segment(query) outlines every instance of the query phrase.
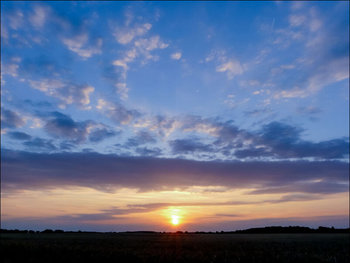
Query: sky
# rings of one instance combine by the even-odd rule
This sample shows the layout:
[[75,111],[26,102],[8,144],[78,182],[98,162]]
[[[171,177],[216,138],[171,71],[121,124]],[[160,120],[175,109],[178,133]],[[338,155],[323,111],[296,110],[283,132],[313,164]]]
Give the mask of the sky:
[[349,1],[307,2],[241,2],[237,1],[209,2],[83,2],[5,2],[1,1],[1,227],[9,229],[50,229],[105,231],[131,231],[144,230],[167,231],[223,231],[274,225],[287,225],[349,227]]

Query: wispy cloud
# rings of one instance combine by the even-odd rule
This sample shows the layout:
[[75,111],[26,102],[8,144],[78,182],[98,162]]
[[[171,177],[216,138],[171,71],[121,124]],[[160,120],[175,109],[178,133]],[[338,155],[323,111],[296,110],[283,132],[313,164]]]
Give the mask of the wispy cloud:
[[[151,24],[144,24],[142,31],[138,26],[132,30],[125,36],[121,35],[122,44],[128,44],[128,48],[121,57],[113,61],[113,64],[116,68],[116,74],[120,73],[114,84],[116,88],[117,92],[122,100],[127,100],[129,88],[128,90],[126,83],[127,77],[127,73],[130,67],[130,64],[136,61],[136,59],[141,59],[141,63],[146,63],[151,60],[157,60],[159,56],[152,54],[152,51],[159,49],[165,49],[170,45],[165,43],[161,40],[159,35],[141,38],[137,36],[142,36],[148,32],[147,28],[151,28]],[[134,32],[138,32],[137,34]]]
[[98,105],[95,107],[99,110],[105,112],[108,117],[117,123],[125,125],[128,124],[133,121],[137,118],[141,116],[140,112],[134,109],[129,109],[123,106],[122,104],[118,103],[114,103],[107,101],[103,99],[99,99],[98,101]]
[[116,27],[113,34],[118,42],[119,43],[124,45],[129,43],[137,37],[145,35],[152,27],[153,26],[149,23],[145,23],[140,25],[136,25],[133,27]]
[[235,60],[231,59],[224,63],[217,66],[216,69],[217,72],[226,72],[228,78],[231,79],[238,75],[242,74],[244,71],[242,66],[238,60]]
[[63,44],[70,50],[74,52],[85,59],[90,57],[96,54],[101,54],[101,49],[103,42],[102,38],[99,38],[95,40],[95,44],[93,45],[87,45],[88,39],[88,37],[87,33],[83,33],[70,38],[64,37],[62,39]]
[[47,95],[58,99],[62,102],[61,107],[65,107],[66,105],[75,104],[80,107],[84,109],[91,109],[90,105],[90,94],[94,92],[95,88],[91,86],[85,84],[81,85],[76,84],[62,81],[57,79],[44,79],[39,81],[33,80],[29,80],[30,86],[35,89],[39,90]]
[[34,27],[41,28],[43,27],[49,18],[50,15],[52,15],[51,9],[49,7],[42,5],[37,5],[33,7],[33,9],[32,13],[29,17],[29,20],[30,22]]

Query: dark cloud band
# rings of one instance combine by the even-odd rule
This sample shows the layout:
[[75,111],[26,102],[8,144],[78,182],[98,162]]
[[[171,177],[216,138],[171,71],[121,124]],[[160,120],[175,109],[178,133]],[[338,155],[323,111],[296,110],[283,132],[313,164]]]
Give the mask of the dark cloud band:
[[7,150],[2,150],[1,168],[3,188],[8,191],[22,189],[33,189],[46,187],[83,186],[106,191],[110,191],[120,187],[138,188],[142,191],[165,189],[184,188],[195,186],[224,186],[236,189],[240,189],[248,187],[256,188],[258,192],[253,194],[263,193],[290,192],[324,193],[324,189],[329,186],[333,193],[346,191],[349,178],[349,163],[337,161],[279,161],[271,162],[253,161],[249,162],[227,161],[200,161],[144,157],[124,157],[87,152],[83,153],[57,153],[53,154],[22,152]]

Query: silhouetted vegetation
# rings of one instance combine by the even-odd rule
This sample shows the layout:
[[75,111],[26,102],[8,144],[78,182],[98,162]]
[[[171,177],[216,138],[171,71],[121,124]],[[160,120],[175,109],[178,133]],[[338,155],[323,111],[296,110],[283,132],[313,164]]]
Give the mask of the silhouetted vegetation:
[[349,228],[345,229],[336,229],[333,227],[330,228],[321,226],[316,229],[308,228],[309,227],[291,226],[287,227],[275,226],[270,226],[272,227],[257,228],[253,228],[245,230],[238,230],[234,232],[237,233],[252,233],[256,234],[261,233],[267,233],[265,234],[272,233],[350,233],[350,232]]
[[[182,231],[177,231],[173,233],[180,234],[232,234],[236,233],[240,234],[249,233],[257,234],[262,233],[262,234],[283,233],[350,233],[350,228],[338,229],[331,227],[325,227],[321,226],[316,229],[308,228],[310,227],[292,226],[285,227],[279,226],[268,226],[270,227],[256,228],[252,228],[243,230],[229,231],[218,231],[212,232],[198,231],[194,232]],[[47,229],[42,231],[24,230],[20,230],[16,229],[14,230],[0,229],[0,233],[20,233],[24,234],[29,233],[33,234],[34,233],[43,233],[47,234],[54,233],[100,233],[102,232],[80,231],[82,230],[76,231],[71,231],[57,230]],[[155,234],[166,233],[170,234],[171,232],[142,231],[127,231],[125,232],[104,232],[109,234],[114,233],[128,233],[151,234]]]
[[[349,250],[350,242],[349,229],[341,230],[347,233],[338,233],[339,230],[331,228],[323,228],[313,229],[311,233],[305,233],[309,228],[292,227],[286,228],[274,227],[249,229],[232,233],[225,232],[193,233],[179,231],[172,233],[161,233],[149,231],[143,231],[116,233],[72,232],[64,232],[60,230],[29,231],[13,230],[1,230],[0,238],[1,252],[0,259],[4,262],[66,262],[126,262],[130,263],[137,262],[184,262],[200,262],[204,263],[211,262],[241,262],[245,263],[252,262],[267,263],[281,262],[322,263],[331,262],[344,263],[350,261]],[[286,234],[282,231],[291,231]]]

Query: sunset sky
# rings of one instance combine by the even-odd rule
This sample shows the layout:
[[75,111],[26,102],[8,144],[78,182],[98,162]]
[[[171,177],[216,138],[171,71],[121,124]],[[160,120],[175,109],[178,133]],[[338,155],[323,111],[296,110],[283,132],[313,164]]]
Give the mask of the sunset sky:
[[273,225],[288,225],[349,227],[349,2],[141,2],[1,2],[1,228],[42,230],[47,228],[70,230],[119,231],[151,230],[160,231],[221,231]]

